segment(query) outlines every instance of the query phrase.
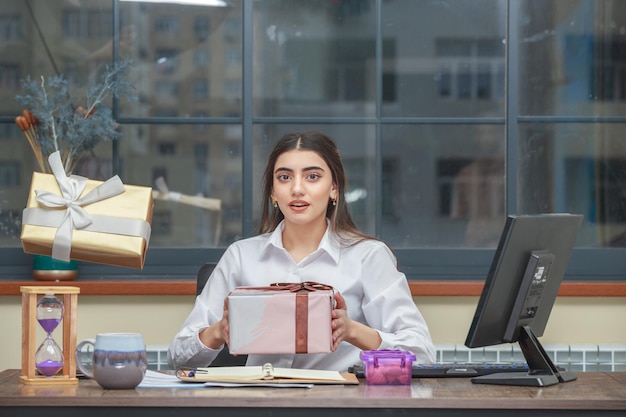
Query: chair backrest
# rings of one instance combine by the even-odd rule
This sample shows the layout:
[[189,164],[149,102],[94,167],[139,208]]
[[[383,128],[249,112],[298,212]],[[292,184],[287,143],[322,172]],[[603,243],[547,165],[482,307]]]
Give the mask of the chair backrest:
[[[231,366],[241,366],[245,365],[247,359],[247,355],[239,355],[235,356],[230,354],[230,353],[226,344],[211,364],[210,367]],[[205,263],[200,268],[197,274],[196,295],[200,294],[207,282],[216,265],[213,263]]]
[[204,263],[200,268],[197,274],[196,291],[196,295],[199,295],[202,291],[214,269],[215,269],[216,263]]

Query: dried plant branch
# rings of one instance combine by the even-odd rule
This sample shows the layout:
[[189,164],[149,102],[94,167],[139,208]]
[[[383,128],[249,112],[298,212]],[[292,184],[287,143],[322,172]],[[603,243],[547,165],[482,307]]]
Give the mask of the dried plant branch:
[[119,128],[112,115],[111,108],[106,105],[106,99],[113,97],[134,100],[136,95],[134,86],[125,78],[132,64],[130,60],[124,60],[110,66],[105,66],[99,81],[93,82],[88,86],[84,101],[85,107],[74,105],[74,98],[70,97],[68,81],[61,75],[56,75],[46,78],[41,75],[41,82],[37,83],[29,77],[20,81],[25,94],[16,96],[16,100],[24,107],[23,116],[16,117],[16,123],[24,133],[34,153],[42,172],[49,172],[46,161],[50,153],[60,151],[66,173],[70,174],[78,162],[85,154],[92,153],[95,147],[100,141],[118,139],[121,135]]

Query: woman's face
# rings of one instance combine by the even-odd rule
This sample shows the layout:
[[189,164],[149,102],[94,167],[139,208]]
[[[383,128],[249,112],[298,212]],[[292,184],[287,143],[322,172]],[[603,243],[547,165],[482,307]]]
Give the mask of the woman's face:
[[325,217],[329,200],[336,199],[337,193],[330,169],[323,159],[315,151],[301,150],[291,150],[280,155],[276,161],[274,168],[272,197],[277,203],[287,222],[303,225],[318,222],[325,224]]

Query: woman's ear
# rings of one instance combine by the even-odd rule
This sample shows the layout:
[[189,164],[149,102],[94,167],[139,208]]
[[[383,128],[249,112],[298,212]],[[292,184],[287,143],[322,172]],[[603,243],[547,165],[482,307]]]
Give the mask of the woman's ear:
[[332,200],[336,200],[338,195],[337,188],[335,184],[334,183],[331,187],[330,194],[330,199]]

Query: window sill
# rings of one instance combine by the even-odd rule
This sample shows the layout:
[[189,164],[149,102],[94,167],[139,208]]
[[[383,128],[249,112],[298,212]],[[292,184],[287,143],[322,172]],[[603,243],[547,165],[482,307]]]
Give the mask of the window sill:
[[53,282],[29,280],[17,281],[6,281],[0,282],[0,295],[21,295],[20,286],[69,286],[80,287],[80,295],[195,295],[196,287],[196,280],[180,280],[120,280],[98,281],[67,281]]
[[[79,281],[49,282],[29,280],[19,281],[0,281],[0,295],[21,295],[20,287],[37,285],[46,286],[73,286],[80,287],[80,295],[195,295],[196,284],[195,280],[179,279],[181,280],[120,280],[98,281]],[[436,282],[432,281],[410,281],[409,285],[413,296],[479,296],[483,286],[483,282],[465,281]],[[559,291],[559,296],[608,297],[626,297],[626,282],[563,282]]]
[[[471,281],[450,281],[446,282],[424,281],[410,281],[409,284],[413,296],[480,296],[483,286],[483,282]],[[559,296],[592,297],[626,297],[626,282],[563,282],[560,287],[558,294]]]

